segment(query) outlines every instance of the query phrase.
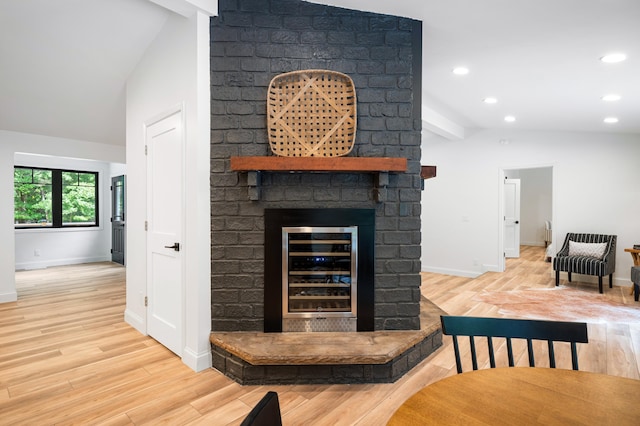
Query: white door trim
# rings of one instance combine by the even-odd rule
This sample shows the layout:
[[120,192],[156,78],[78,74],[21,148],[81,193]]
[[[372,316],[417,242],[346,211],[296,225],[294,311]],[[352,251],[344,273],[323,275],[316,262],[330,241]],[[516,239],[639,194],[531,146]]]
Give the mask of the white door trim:
[[[499,169],[497,186],[499,203],[498,206],[498,214],[496,224],[498,232],[498,249],[497,253],[498,259],[498,268],[497,272],[504,272],[506,268],[506,261],[504,255],[504,225],[504,181],[507,170],[531,169],[544,168],[550,168],[551,176],[551,212],[551,216],[554,230],[558,229],[555,216],[556,206],[556,170],[557,164],[551,163],[544,163],[544,164],[512,166],[508,167],[502,167]],[[552,245],[556,240],[556,231],[552,235]],[[556,246],[555,251],[559,250]]]
[[497,219],[498,239],[498,251],[497,255],[498,261],[498,272],[504,272],[506,267],[506,262],[504,254],[504,191],[505,169],[501,168],[499,171],[498,194],[498,215]]
[[[504,257],[513,258],[518,258],[520,253],[520,227],[521,205],[520,201],[521,197],[520,193],[521,183],[521,179],[504,179],[504,185],[505,197],[504,201],[505,205],[505,210],[503,226],[507,228],[509,224],[513,229],[513,244],[505,244],[504,253]],[[514,189],[512,198],[507,196],[507,189],[508,185],[512,185]],[[513,204],[513,212],[509,214],[508,204]],[[505,239],[510,241],[510,235],[505,229]]]

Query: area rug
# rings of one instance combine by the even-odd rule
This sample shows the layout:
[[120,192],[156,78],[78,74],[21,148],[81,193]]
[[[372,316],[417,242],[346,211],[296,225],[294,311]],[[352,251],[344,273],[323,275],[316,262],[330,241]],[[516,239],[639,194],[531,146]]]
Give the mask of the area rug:
[[479,293],[474,300],[494,305],[499,307],[499,312],[505,316],[532,319],[544,319],[562,321],[575,321],[593,323],[604,323],[608,322],[621,323],[640,323],[640,304],[632,306],[608,300],[605,295],[568,287],[560,286],[551,288]]

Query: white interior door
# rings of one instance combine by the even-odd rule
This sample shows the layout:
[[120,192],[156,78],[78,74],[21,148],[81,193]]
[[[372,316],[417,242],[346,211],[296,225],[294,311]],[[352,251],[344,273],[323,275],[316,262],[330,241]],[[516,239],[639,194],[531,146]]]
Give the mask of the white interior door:
[[515,258],[519,257],[520,236],[520,179],[505,179],[504,186],[504,255],[508,258]]
[[147,333],[175,353],[181,356],[183,344],[184,293],[182,255],[183,167],[183,145],[182,116],[181,112],[177,112],[148,126],[146,134],[147,156],[147,181],[148,187],[147,200]]

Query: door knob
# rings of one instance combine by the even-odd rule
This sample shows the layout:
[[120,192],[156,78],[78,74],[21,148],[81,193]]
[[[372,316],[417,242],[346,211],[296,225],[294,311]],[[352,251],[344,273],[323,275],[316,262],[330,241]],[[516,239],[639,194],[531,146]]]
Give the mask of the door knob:
[[518,222],[516,219],[515,224],[519,224],[519,220]]
[[163,246],[166,248],[174,249],[176,251],[180,251],[180,244],[176,242],[171,246]]

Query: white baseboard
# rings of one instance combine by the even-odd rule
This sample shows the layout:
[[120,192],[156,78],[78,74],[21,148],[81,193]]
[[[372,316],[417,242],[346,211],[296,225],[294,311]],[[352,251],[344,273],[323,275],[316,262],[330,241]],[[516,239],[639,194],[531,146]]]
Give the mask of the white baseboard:
[[[572,282],[577,282],[592,283],[597,285],[598,281],[598,276],[585,275],[576,273],[572,273]],[[615,276],[615,273],[612,280],[614,286],[627,287],[631,287],[632,285],[630,278],[620,278]],[[602,277],[603,288],[608,288],[609,284],[609,280],[608,275]],[[560,280],[568,280],[568,274],[565,272],[560,272]],[[555,282],[555,271],[552,270],[551,273],[554,278],[554,284]]]
[[18,270],[25,270],[44,269],[49,267],[79,264],[111,261],[111,255],[106,256],[101,256],[77,258],[56,259],[28,262],[16,262],[15,269]]
[[428,272],[449,275],[466,277],[471,278],[476,278],[482,274],[482,272],[474,271],[470,271],[451,269],[434,267],[424,266],[420,269],[424,272]]
[[520,245],[529,246],[539,246],[544,247],[546,243],[538,241],[532,242],[526,241],[522,241],[521,240]]
[[499,269],[498,265],[494,265],[482,264],[482,268],[483,272],[504,272]]
[[125,322],[130,325],[142,334],[147,336],[145,320],[141,317],[130,310],[125,308],[124,319]]
[[13,302],[17,301],[17,292],[13,291],[14,292],[4,293],[0,294],[0,303],[6,303]]
[[194,351],[187,347],[188,348],[184,348],[183,353],[182,359],[183,363],[196,372],[202,371],[212,367],[212,358],[211,349],[204,352],[198,353]]

